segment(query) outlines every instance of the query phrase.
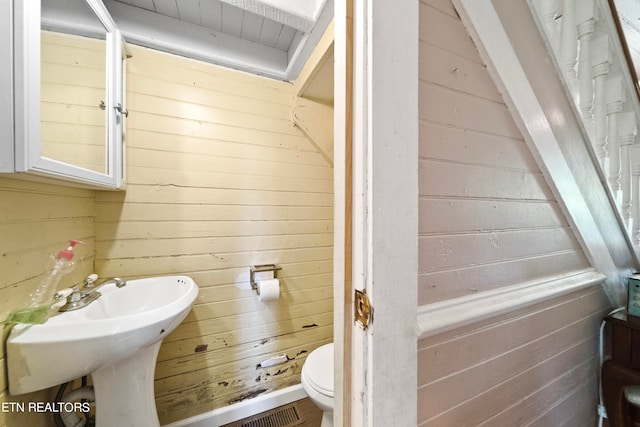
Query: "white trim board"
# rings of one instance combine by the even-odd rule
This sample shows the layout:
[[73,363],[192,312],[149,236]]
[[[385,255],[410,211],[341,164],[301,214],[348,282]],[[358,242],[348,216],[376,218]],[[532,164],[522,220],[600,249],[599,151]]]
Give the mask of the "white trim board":
[[607,277],[593,269],[587,269],[518,284],[476,294],[420,306],[418,310],[417,336],[419,340],[493,317],[510,312],[583,289],[601,284]]
[[293,402],[308,397],[301,384],[297,384],[289,387],[246,400],[185,419],[165,425],[163,427],[206,427],[219,426],[234,422]]

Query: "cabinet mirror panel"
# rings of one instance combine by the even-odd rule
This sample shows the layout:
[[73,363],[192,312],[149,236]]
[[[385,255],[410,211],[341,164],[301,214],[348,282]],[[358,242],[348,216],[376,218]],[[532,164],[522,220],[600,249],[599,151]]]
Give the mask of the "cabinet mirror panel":
[[108,174],[107,139],[107,118],[106,111],[107,89],[106,84],[107,56],[106,43],[107,31],[91,9],[84,0],[65,1],[55,0],[42,0],[41,37],[41,102],[41,156],[104,174]]

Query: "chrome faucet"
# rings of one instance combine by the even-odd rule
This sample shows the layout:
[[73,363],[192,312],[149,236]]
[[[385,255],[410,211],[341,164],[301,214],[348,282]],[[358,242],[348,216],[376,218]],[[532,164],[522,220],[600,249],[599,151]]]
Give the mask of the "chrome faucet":
[[67,298],[67,302],[58,310],[62,312],[76,310],[86,306],[100,297],[102,294],[96,291],[105,285],[115,283],[118,288],[123,288],[127,282],[119,278],[111,278],[104,281],[100,284],[96,286],[94,283],[97,278],[97,275],[91,275],[85,279],[83,287],[74,286],[71,293]]

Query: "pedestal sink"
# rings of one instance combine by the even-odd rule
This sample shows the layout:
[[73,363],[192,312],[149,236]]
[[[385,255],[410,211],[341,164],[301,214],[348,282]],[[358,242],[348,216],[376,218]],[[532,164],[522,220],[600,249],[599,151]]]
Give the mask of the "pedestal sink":
[[16,395],[43,389],[91,374],[96,398],[96,426],[101,427],[123,426],[152,427],[159,426],[155,403],[153,383],[156,358],[163,338],[178,326],[187,315],[198,293],[198,285],[188,276],[167,276],[127,281],[126,286],[119,288],[114,284],[102,286],[99,291],[102,295],[89,305],[78,310],[55,314],[42,325],[14,325],[6,344],[10,395]]

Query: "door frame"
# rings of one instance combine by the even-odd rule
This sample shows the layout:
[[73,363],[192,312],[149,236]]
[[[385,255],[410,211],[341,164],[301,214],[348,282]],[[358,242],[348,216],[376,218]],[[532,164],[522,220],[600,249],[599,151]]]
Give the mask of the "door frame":
[[[334,98],[334,314],[335,372],[334,417],[336,426],[362,426],[417,425],[417,336],[418,208],[418,0],[401,2],[390,0],[361,1],[336,0],[334,18],[335,41]],[[366,292],[373,308],[372,322],[365,330],[354,322],[353,295],[356,289]]]

